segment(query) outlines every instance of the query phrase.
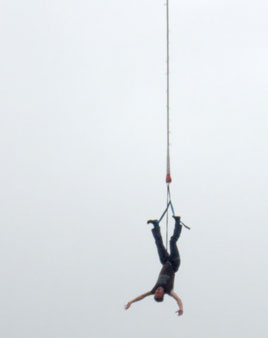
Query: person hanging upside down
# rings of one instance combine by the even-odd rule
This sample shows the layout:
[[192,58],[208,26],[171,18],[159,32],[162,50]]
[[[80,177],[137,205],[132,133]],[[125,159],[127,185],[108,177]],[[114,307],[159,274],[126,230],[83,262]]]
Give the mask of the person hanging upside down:
[[158,220],[150,220],[146,223],[152,223],[153,225],[152,233],[157,247],[158,253],[162,267],[156,283],[152,290],[145,293],[137,297],[129,302],[125,305],[125,310],[129,309],[132,303],[139,301],[150,295],[154,295],[154,300],[161,303],[164,299],[164,295],[167,294],[174,298],[178,304],[179,310],[175,312],[177,312],[179,316],[183,314],[183,304],[181,300],[177,294],[173,290],[175,275],[179,268],[180,264],[180,257],[178,249],[176,243],[180,236],[182,227],[179,216],[172,216],[175,220],[175,225],[174,232],[170,240],[170,255],[164,247],[159,224]]

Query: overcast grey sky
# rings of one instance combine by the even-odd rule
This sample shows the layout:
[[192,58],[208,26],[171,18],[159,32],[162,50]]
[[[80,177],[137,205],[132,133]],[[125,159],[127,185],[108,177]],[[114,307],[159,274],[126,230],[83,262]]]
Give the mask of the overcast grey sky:
[[0,250],[1,268],[0,291],[0,335],[6,338],[143,338],[147,337],[190,338],[267,338],[267,330],[267,225],[268,117],[267,113],[268,69],[268,3],[264,0],[204,0],[170,1],[171,105],[171,145],[172,197],[176,212],[193,230],[183,232],[179,244],[182,261],[175,283],[175,289],[184,302],[185,314],[179,318],[175,315],[177,306],[170,297],[161,305],[149,298],[125,311],[123,307],[127,301],[152,288],[159,272],[160,265],[147,219],[159,217],[166,203],[165,170],[166,131],[165,102],[165,0],[122,1],[48,0],[0,0],[0,169]]

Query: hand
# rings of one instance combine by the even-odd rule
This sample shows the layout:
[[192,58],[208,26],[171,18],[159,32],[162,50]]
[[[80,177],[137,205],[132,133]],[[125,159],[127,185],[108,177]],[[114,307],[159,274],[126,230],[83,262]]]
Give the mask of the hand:
[[178,317],[179,316],[183,315],[183,310],[181,309],[175,312],[178,313]]
[[125,305],[125,310],[129,309],[132,303],[130,302]]

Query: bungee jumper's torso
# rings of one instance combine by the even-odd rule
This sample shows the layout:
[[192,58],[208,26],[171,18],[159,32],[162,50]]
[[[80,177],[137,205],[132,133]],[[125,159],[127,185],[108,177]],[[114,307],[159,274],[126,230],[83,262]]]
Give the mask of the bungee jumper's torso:
[[165,293],[170,294],[174,287],[175,272],[172,266],[171,262],[167,261],[163,266],[158,277],[158,279],[155,285],[151,291],[151,295],[152,293],[153,295],[158,287],[162,287],[163,288]]

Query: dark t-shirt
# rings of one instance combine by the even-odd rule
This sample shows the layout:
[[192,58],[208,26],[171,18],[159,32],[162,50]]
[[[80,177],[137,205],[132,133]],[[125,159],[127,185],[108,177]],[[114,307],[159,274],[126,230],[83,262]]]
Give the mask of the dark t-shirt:
[[168,260],[163,266],[161,270],[157,281],[155,285],[151,291],[151,294],[154,294],[156,289],[159,287],[163,287],[165,293],[170,294],[170,293],[173,289],[174,283],[175,273],[170,262]]

